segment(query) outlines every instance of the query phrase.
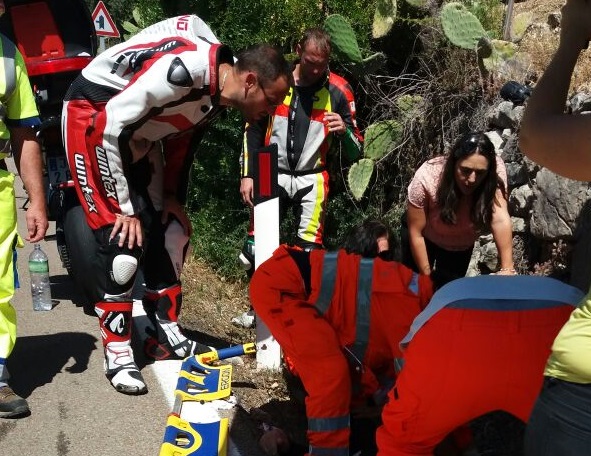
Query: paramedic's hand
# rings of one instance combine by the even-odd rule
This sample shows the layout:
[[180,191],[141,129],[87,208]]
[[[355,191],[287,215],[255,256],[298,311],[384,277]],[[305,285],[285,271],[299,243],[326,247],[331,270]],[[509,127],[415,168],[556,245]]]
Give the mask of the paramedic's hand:
[[247,177],[241,178],[240,189],[240,193],[242,197],[243,202],[252,208],[254,206],[253,202],[254,190],[254,182],[253,178]]
[[132,250],[135,246],[142,247],[143,237],[141,222],[136,215],[129,216],[120,214],[116,214],[116,220],[110,235],[110,240],[114,238],[119,234],[118,243],[118,247],[123,247],[126,241],[129,249]]
[[502,268],[497,272],[493,274],[498,275],[517,275],[517,273],[515,269],[513,268]]
[[32,243],[40,242],[44,237],[48,227],[48,222],[45,205],[45,201],[43,199],[42,204],[35,204],[31,203],[27,209],[26,213],[27,235],[26,240]]
[[190,237],[192,233],[192,226],[190,221],[186,213],[182,204],[173,196],[168,195],[164,197],[163,206],[163,211],[161,221],[165,225],[168,221],[170,216],[176,218],[183,228],[184,234],[188,237]]

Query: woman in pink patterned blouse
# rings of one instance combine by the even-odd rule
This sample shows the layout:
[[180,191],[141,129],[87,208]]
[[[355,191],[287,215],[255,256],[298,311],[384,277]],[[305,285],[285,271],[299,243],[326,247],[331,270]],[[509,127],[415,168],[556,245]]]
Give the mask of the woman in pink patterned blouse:
[[483,132],[470,132],[459,139],[449,155],[433,158],[422,164],[415,174],[408,188],[407,220],[411,258],[406,258],[405,262],[418,272],[428,275],[435,269],[439,279],[444,282],[465,276],[472,253],[474,242],[483,231],[491,231],[499,253],[500,261],[499,274],[515,274],[512,256],[512,226],[507,207],[507,175],[504,163],[495,153],[494,145]]

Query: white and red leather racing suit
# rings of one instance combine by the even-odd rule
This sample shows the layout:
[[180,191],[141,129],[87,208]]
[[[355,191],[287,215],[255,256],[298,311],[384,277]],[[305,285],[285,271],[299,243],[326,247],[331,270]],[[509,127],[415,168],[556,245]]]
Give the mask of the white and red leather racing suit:
[[233,57],[229,48],[219,43],[207,26],[196,16],[180,16],[151,26],[127,41],[110,48],[97,56],[74,82],[65,96],[63,115],[63,133],[70,166],[79,197],[83,204],[90,226],[95,229],[115,222],[115,214],[134,215],[140,211],[129,181],[128,169],[143,158],[157,141],[162,141],[165,160],[164,188],[175,186],[189,150],[188,140],[179,148],[179,142],[168,140],[193,131],[209,121],[219,112],[218,69],[220,62],[233,63]]
[[[100,318],[101,332],[105,346],[112,342],[129,341],[129,332],[111,330],[128,325],[108,325],[120,315],[127,321],[131,319],[131,295],[138,264],[143,255],[143,269],[150,309],[155,310],[161,324],[164,320],[174,331],[174,340],[168,340],[175,348],[186,340],[177,333],[176,322],[181,303],[180,276],[189,240],[188,235],[176,218],[172,216],[165,222],[161,221],[165,195],[184,204],[193,152],[207,125],[223,108],[219,103],[218,77],[220,63],[235,64],[231,49],[219,42],[206,24],[195,15],[186,15],[169,19],[150,26],[128,40],[104,51],[87,66],[72,84],[65,97],[62,118],[62,132],[68,160],[76,191],[97,242],[97,251],[92,261],[94,271],[85,274],[85,290],[91,290],[89,298]],[[118,214],[139,217],[145,234],[144,248],[118,247],[118,238],[110,239],[110,232]],[[74,254],[89,255],[83,251]]]

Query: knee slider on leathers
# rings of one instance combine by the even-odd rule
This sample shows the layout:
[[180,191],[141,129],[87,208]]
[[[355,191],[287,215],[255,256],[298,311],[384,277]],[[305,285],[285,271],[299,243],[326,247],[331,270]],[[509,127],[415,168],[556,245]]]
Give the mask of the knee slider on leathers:
[[127,246],[120,247],[116,244],[117,240],[115,237],[103,251],[104,255],[103,259],[107,274],[104,292],[112,296],[126,296],[130,294],[134,284],[138,269],[139,261],[142,252],[140,248],[135,248],[130,250]]
[[123,286],[132,282],[132,285],[136,274],[138,266],[138,259],[131,255],[122,253],[124,254],[119,254],[114,257],[112,263],[112,278],[116,284]]

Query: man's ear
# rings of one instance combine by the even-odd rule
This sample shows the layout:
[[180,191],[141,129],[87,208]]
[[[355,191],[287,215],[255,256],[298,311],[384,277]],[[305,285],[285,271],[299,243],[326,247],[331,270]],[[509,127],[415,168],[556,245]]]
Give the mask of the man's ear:
[[301,45],[298,43],[295,48],[295,52],[297,53],[298,57],[300,57],[301,59],[302,51],[303,53]]
[[256,73],[250,72],[248,72],[245,79],[245,88],[248,90],[253,88],[257,85],[258,81],[258,77],[257,77]]

